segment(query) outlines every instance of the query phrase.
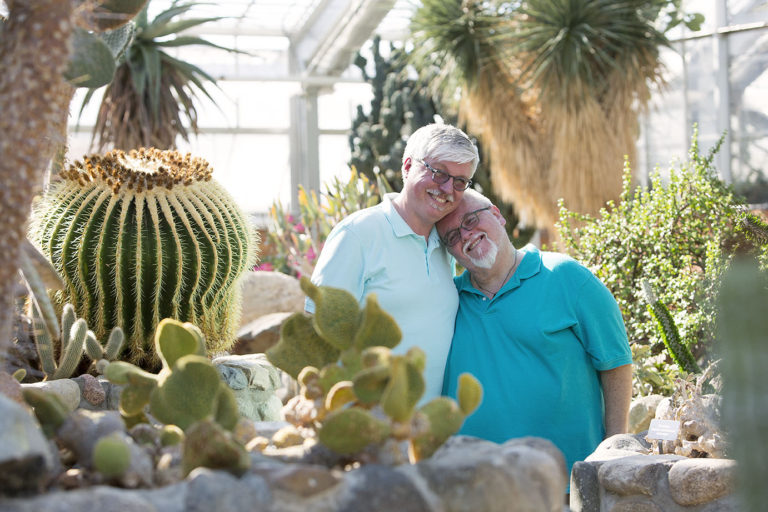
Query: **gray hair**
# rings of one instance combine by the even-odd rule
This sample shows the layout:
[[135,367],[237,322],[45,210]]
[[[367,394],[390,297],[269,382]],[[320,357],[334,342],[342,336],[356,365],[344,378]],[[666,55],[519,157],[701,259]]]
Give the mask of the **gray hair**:
[[477,147],[467,134],[458,128],[447,124],[430,124],[417,129],[408,139],[403,157],[403,161],[409,158],[413,160],[420,160],[428,158],[457,163],[472,162],[472,176],[475,172],[480,159]]

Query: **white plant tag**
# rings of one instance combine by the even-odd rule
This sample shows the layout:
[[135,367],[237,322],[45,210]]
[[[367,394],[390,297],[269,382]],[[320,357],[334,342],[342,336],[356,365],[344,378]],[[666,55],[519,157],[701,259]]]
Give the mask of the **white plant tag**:
[[652,419],[649,428],[646,438],[650,439],[663,440],[675,440],[677,439],[680,426],[680,422],[675,420]]

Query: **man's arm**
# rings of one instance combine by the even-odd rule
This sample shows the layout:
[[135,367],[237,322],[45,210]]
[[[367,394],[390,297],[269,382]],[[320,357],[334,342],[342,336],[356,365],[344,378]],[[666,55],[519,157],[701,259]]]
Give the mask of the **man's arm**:
[[613,369],[599,372],[604,397],[605,409],[605,422],[606,438],[619,433],[626,433],[628,429],[628,415],[632,394],[632,364],[627,364]]

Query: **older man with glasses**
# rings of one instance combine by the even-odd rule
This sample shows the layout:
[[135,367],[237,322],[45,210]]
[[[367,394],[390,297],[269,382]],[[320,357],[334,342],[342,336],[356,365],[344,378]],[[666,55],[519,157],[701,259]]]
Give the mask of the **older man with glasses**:
[[438,232],[449,251],[467,271],[455,278],[459,301],[454,337],[445,372],[444,393],[455,398],[457,391],[456,380],[461,373],[469,372],[479,379],[484,389],[483,400],[477,411],[466,420],[459,433],[499,442],[518,437],[535,436],[549,439],[564,453],[569,474],[573,463],[589,455],[606,436],[626,432],[631,397],[632,357],[620,310],[611,293],[588,269],[569,257],[551,252],[541,252],[531,244],[519,250],[512,245],[504,228],[506,221],[489,199],[474,191],[467,191],[457,209],[437,223]]
[[[381,307],[395,318],[403,334],[402,342],[395,348],[394,353],[403,353],[416,345],[426,353],[424,402],[440,395],[445,364],[452,337],[458,298],[453,282],[454,270],[453,258],[445,250],[434,226],[437,221],[454,210],[471,182],[479,160],[477,147],[463,131],[447,124],[430,124],[417,130],[409,137],[404,153],[402,167],[403,187],[400,193],[386,194],[380,204],[354,213],[335,226],[326,240],[311,279],[316,284],[345,289],[350,292],[362,303],[369,294],[375,293]],[[309,312],[314,312],[314,304],[308,299],[305,308]]]

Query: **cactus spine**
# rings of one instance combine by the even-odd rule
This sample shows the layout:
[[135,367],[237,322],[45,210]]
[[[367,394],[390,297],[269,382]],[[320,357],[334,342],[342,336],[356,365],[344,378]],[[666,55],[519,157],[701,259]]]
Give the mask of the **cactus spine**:
[[[41,317],[38,304],[46,304],[51,307],[47,295],[33,296],[32,318],[35,342],[42,369],[48,380],[67,378],[74,374],[84,353],[95,362],[105,359],[115,359],[122,349],[124,341],[122,330],[118,327],[112,328],[106,350],[99,342],[83,318],[77,318],[72,304],[65,304],[61,318],[61,328],[56,325],[56,333],[60,333],[60,339],[55,339],[49,325]],[[59,353],[59,360],[54,356]]]
[[173,151],[141,149],[129,153],[114,151],[102,156],[92,155],[66,169],[36,211],[31,235],[64,279],[66,289],[53,295],[57,302],[69,301],[93,329],[98,338],[104,337],[113,326],[122,326],[128,341],[130,361],[153,370],[159,368],[160,362],[153,350],[152,336],[161,319],[168,317],[191,322],[200,327],[212,351],[226,350],[234,342],[239,310],[238,278],[255,263],[256,238],[245,217],[225,190],[211,179],[211,169],[206,161]]

